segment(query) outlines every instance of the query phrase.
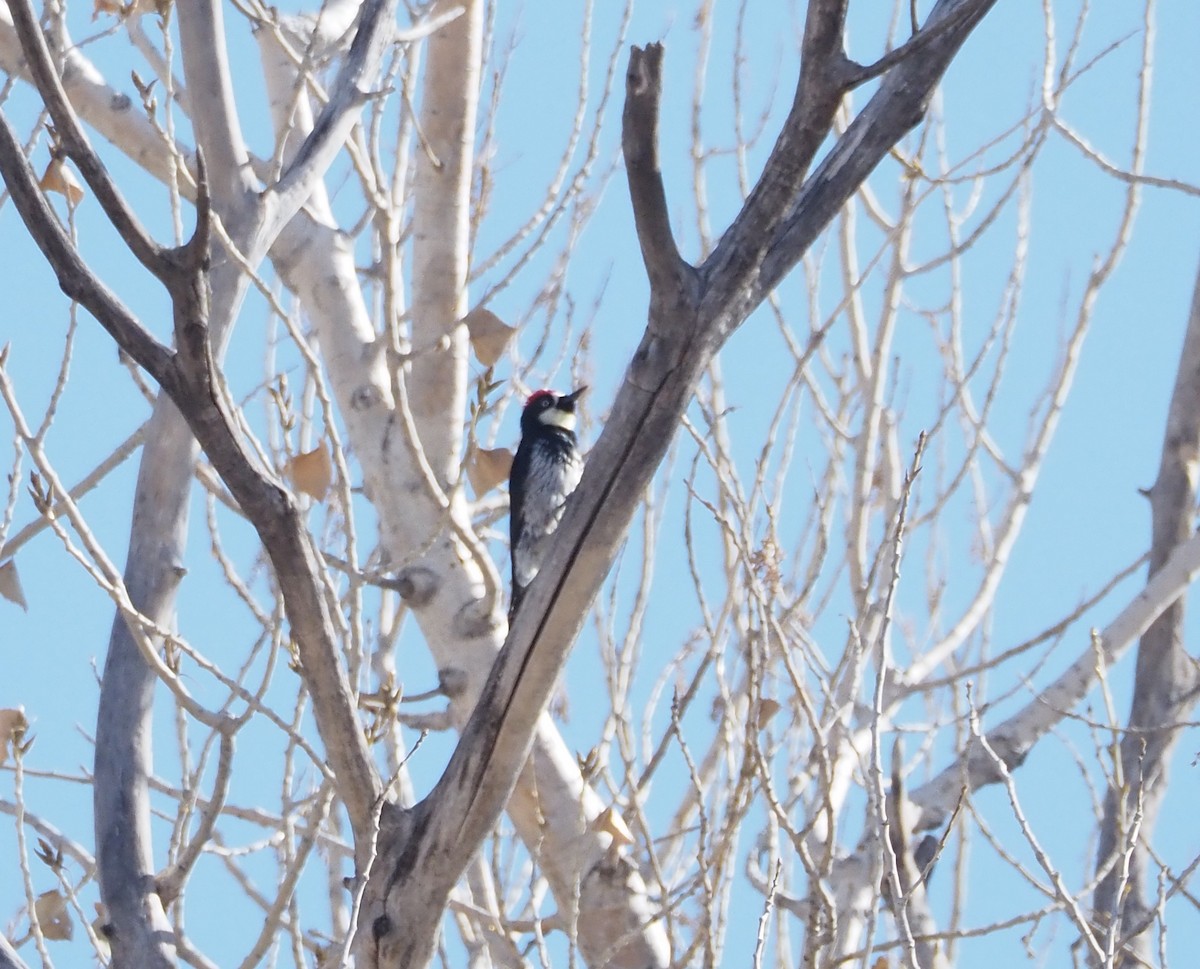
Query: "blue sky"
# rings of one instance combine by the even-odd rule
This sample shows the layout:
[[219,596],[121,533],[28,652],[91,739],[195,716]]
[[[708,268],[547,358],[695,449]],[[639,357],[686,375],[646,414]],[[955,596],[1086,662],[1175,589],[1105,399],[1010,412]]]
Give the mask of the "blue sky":
[[[1145,190],[1127,253],[1100,297],[1069,402],[989,627],[991,647],[1001,650],[1054,622],[1146,548],[1148,507],[1137,491],[1154,480],[1166,407],[1200,251],[1194,199],[1169,189]],[[29,766],[78,774],[88,768],[96,698],[92,659],[101,664],[112,608],[48,533],[18,556],[29,612],[0,603],[0,707],[25,704],[38,738]],[[1028,265],[995,432],[1003,447],[1017,448],[1093,261],[1110,243],[1121,205],[1121,187],[1053,136],[1029,177],[1031,235]],[[476,242],[484,255],[523,220],[558,158],[575,100],[578,22],[529,8],[500,11],[496,38],[514,44],[496,128],[493,207]],[[621,91],[616,91],[603,121],[594,187],[596,212],[576,244],[563,287],[575,303],[575,330],[562,341],[572,351],[580,328],[594,313],[597,323],[584,363],[590,417],[600,421],[644,324],[646,291],[618,157]],[[935,109],[946,121],[947,157],[959,160],[1021,119],[1040,88],[1042,13],[1032,4],[997,4],[951,68]],[[146,417],[148,409],[123,374],[110,340],[81,313],[69,386],[49,445],[64,479],[75,482]],[[45,405],[61,355],[68,309],[8,204],[0,212],[6,310],[0,314],[0,344],[11,344],[9,368],[30,415]],[[1127,165],[1142,23],[1135,5],[1097,5],[1084,30],[1079,59],[1084,62],[1134,32],[1075,85],[1064,100],[1063,118],[1118,164]],[[663,111],[663,162],[672,214],[685,258],[699,258],[689,152],[693,79],[700,33],[691,7],[649,2],[638,5],[624,45],[662,39],[667,44],[667,83]],[[1200,34],[1200,9],[1183,0],[1158,4],[1152,108],[1146,144],[1147,173],[1195,182],[1198,147],[1192,94],[1200,84],[1194,41]],[[1092,864],[1089,804],[1074,780],[1068,743],[1087,743],[1068,727],[1061,742],[1038,749],[1017,778],[1033,824],[1077,876]],[[765,314],[758,314],[733,336],[721,358],[735,451],[746,475],[759,445],[759,429],[789,368]],[[745,103],[751,116],[765,112],[765,132],[749,155],[755,175],[791,97],[801,15],[748,5]],[[992,318],[1011,255],[1015,222],[1010,209],[963,264],[965,339],[978,342]],[[900,440],[906,452],[930,413],[931,335],[915,306],[896,332]],[[215,569],[202,553],[193,564],[181,604],[181,628],[213,656],[234,661],[246,648],[235,609],[213,609]],[[730,69],[735,8],[717,5],[702,119],[705,144],[722,149],[732,144]],[[96,267],[145,318],[162,320],[165,303],[85,205],[78,216]],[[1195,737],[1189,731],[1181,744],[1159,841],[1179,865],[1198,852],[1188,807],[1196,802]],[[588,699],[598,669],[595,640],[586,634],[568,671],[569,739],[581,751],[593,744],[605,711]],[[114,561],[123,563],[136,457],[83,506]],[[674,580],[680,562],[665,554],[642,646],[671,653],[695,621],[671,607],[690,593]],[[87,847],[91,842],[88,792],[82,786],[29,780],[32,805]],[[230,352],[236,389],[248,393],[262,378],[263,305],[252,297]],[[232,45],[248,136],[258,151],[269,151],[253,48],[243,32]],[[163,191],[108,152],[138,211],[163,238],[169,234]],[[725,155],[708,170],[711,225],[717,233],[740,203],[733,160]],[[992,871],[986,850],[979,848],[967,923],[1002,917],[1018,890],[990,892],[975,882]],[[736,896],[727,962],[744,962],[762,898],[747,889]],[[941,537],[953,601],[970,584],[971,536],[948,527]],[[524,316],[552,266],[540,262],[531,276],[497,296],[490,307],[512,321]],[[597,10],[588,116],[596,110],[607,53],[617,42],[616,14]],[[886,23],[870,4],[859,4],[851,21],[851,54],[869,60]],[[119,36],[87,47],[117,86],[128,91],[129,47]],[[809,479],[801,453],[788,494],[778,496],[793,535],[800,529]],[[962,960],[1023,958],[1017,933],[1001,941],[963,945]],[[665,491],[663,547],[679,540],[685,497],[677,487]],[[994,789],[978,800],[1009,846],[1020,844]],[[1172,914],[1175,962],[1197,938],[1196,913]],[[447,743],[440,739],[414,761],[419,789],[436,777]],[[796,272],[779,294],[806,332],[804,279]],[[912,626],[921,629],[921,565],[902,592]],[[1046,964],[1065,964],[1071,933],[1060,930],[1053,943],[1039,934],[1032,948],[1051,953]],[[1048,659],[1042,679],[1072,660],[1082,646],[1080,629]],[[1129,582],[1087,622],[1102,625],[1136,590],[1141,577]],[[882,200],[894,200],[898,165],[888,160],[873,182]],[[20,906],[19,883],[0,879],[0,920]],[[1131,656],[1112,676],[1119,712],[1127,710]],[[412,686],[432,678],[415,645],[404,653]],[[1059,53],[1071,37],[1075,4],[1057,4]],[[816,633],[836,649],[844,617],[832,610]],[[19,90],[4,109],[29,129],[31,101]],[[514,442],[517,422],[511,409],[489,433],[500,443]],[[190,923],[203,940],[208,903],[196,891]],[[0,836],[0,870],[15,871],[12,833]],[[517,354],[530,356],[542,319],[534,312]],[[192,512],[195,549],[205,548],[200,502]],[[82,9],[71,13],[77,38],[95,30]],[[538,377],[563,387],[572,379],[566,365]],[[164,704],[159,741],[169,750],[173,726]],[[565,299],[551,314],[557,335],[569,320]],[[933,303],[942,284],[934,279],[914,294]],[[935,903],[946,906],[950,872],[935,885]],[[636,691],[647,697],[656,672],[651,661]],[[829,352],[845,353],[846,333],[834,328]],[[13,519],[19,528],[33,513],[23,497]],[[344,190],[336,202],[353,219],[354,195]],[[941,243],[916,233],[914,253]],[[0,797],[11,797],[11,774],[0,774]],[[1000,719],[1026,698],[1022,694],[994,713]],[[955,189],[956,203],[965,206],[971,186]],[[249,555],[245,529],[233,547]],[[10,438],[7,416],[0,416],[0,437]],[[1020,671],[996,675],[997,690]],[[673,468],[687,465],[685,442]]]

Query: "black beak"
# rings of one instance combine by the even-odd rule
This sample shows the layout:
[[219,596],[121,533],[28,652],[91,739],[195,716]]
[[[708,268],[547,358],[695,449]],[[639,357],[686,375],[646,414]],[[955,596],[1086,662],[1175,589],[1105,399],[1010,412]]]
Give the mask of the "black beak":
[[577,399],[587,391],[588,387],[585,385],[573,391],[572,393],[562,396],[556,406],[560,409],[573,412]]

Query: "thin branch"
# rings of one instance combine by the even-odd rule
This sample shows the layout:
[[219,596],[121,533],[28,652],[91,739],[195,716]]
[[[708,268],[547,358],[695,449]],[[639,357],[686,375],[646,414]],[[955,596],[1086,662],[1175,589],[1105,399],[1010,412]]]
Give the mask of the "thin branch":
[[[1099,673],[1094,647],[1090,643],[1071,667],[1020,711],[987,734],[988,745],[1009,769],[1021,763],[1038,739],[1067,714],[1090,690]],[[1200,532],[1176,547],[1162,567],[1133,599],[1099,635],[1098,643],[1107,666],[1114,664],[1166,609],[1176,602],[1200,573]],[[915,828],[922,830],[938,826],[950,812],[957,800],[964,783],[973,790],[1002,780],[990,757],[973,747],[934,778],[913,792],[912,800],[922,808],[923,816]]]
[[50,51],[29,0],[10,0],[9,7],[34,83],[42,97],[55,125],[55,134],[66,153],[74,162],[106,214],[138,260],[152,273],[161,279],[170,268],[163,249],[148,234],[121,195],[94,151],[71,106],[51,57]]
[[[77,501],[96,487],[114,470],[127,460],[144,442],[149,421],[141,425],[121,443],[102,461],[66,493],[71,500]],[[14,535],[0,546],[0,561],[11,557],[24,545],[49,526],[50,518],[62,513],[63,505],[57,501],[49,511],[24,526]]]
[[58,220],[44,194],[38,186],[36,177],[6,117],[0,111],[0,171],[12,199],[28,230],[54,271],[63,292],[86,307],[131,357],[161,383],[171,381],[171,364],[175,354],[145,329],[118,297],[93,275]]
[[981,5],[973,6],[966,4],[952,10],[947,16],[935,18],[931,16],[924,28],[914,33],[906,42],[890,51],[870,65],[856,65],[847,72],[844,81],[848,89],[855,88],[885,73],[894,66],[926,49],[943,34],[971,19],[980,19],[987,10]]
[[200,822],[193,836],[170,869],[157,879],[157,890],[165,905],[170,905],[182,890],[183,885],[205,848],[225,805],[232,769],[234,742],[232,732],[226,731],[221,733],[217,772],[213,782],[213,794],[201,809]]
[[[347,55],[343,60],[327,102],[313,123],[313,129],[302,144],[278,183],[266,195],[272,220],[265,229],[270,237],[274,235],[271,224],[279,225],[288,221],[308,198],[317,180],[321,178],[343,146],[357,119],[357,113],[371,98],[367,86],[376,79],[383,54],[392,38],[397,0],[368,0],[361,6],[359,26]],[[459,6],[434,18],[425,27],[429,33],[461,16],[463,10]]]

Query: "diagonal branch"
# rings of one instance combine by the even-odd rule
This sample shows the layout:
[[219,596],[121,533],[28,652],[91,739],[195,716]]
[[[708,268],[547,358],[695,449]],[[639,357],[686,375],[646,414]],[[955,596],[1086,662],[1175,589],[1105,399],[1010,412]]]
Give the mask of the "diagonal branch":
[[123,349],[149,371],[179,408],[206,454],[259,533],[275,569],[312,698],[317,722],[356,833],[368,832],[382,787],[358,723],[356,704],[339,657],[336,628],[319,580],[321,561],[288,490],[257,464],[237,433],[216,374],[208,337],[206,274],[201,267],[174,266],[169,281],[181,350],[175,354],[156,341],[115,295],[96,278],[62,230],[36,184],[36,180],[6,119],[0,114],[0,170],[30,234],[36,239],[65,292],[88,310]]
[[[1095,684],[1102,670],[1116,663],[1151,625],[1168,610],[1200,575],[1200,532],[1178,545],[1146,585],[1104,630],[1094,635],[1095,640],[1064,673],[1021,710],[987,733],[987,743],[1010,769],[1021,764],[1040,737],[1066,716]],[[922,818],[915,826],[918,831],[938,826],[953,811],[963,789],[975,790],[1001,780],[991,757],[975,746],[912,794],[912,801],[922,809]],[[1097,649],[1103,662],[1097,662]]]
[[847,74],[845,82],[849,88],[856,88],[869,81],[882,75],[899,63],[914,56],[926,48],[944,33],[982,17],[984,11],[979,6],[963,5],[953,10],[947,15],[929,21],[925,27],[914,34],[905,42],[887,53],[869,65],[855,65]]
[[95,313],[104,312],[106,329],[136,362],[160,381],[170,379],[173,352],[146,330],[117,296],[92,274],[60,223],[37,183],[37,179],[7,118],[0,111],[0,172],[16,207],[38,247],[54,269],[63,292]]
[[771,233],[761,271],[747,297],[755,306],[783,279],[824,228],[897,142],[923,118],[929,100],[950,63],[973,30],[997,0],[939,0],[922,31],[931,34],[920,57],[902,58],[884,77],[879,88],[803,186],[777,231]]
[[[273,216],[281,222],[287,222],[311,194],[314,183],[321,178],[344,143],[357,119],[357,113],[370,99],[369,87],[375,80],[384,52],[391,39],[391,28],[394,24],[397,0],[366,0],[359,12],[359,25],[348,53],[342,62],[327,102],[315,120],[313,127],[280,180],[268,194],[279,208]],[[439,19],[443,24],[462,14],[461,7],[456,14]]]
[[0,934],[0,969],[27,969],[27,965],[20,958],[18,954],[3,934]]
[[119,192],[93,150],[71,107],[43,34],[29,0],[9,0],[8,7],[27,59],[30,74],[54,122],[56,136],[68,156],[73,160],[109,219],[143,266],[161,279],[170,268],[163,249],[149,235]]
[[187,421],[202,449],[255,529],[269,557],[284,599],[284,605],[321,736],[338,781],[338,791],[350,817],[360,864],[365,862],[368,839],[383,789],[359,722],[354,694],[340,659],[339,634],[320,578],[323,568],[321,557],[290,491],[267,469],[262,467],[241,437],[212,354],[206,312],[207,282],[202,273],[195,273],[188,284],[176,279],[171,286],[179,347],[173,383],[163,385]]
[[817,153],[829,134],[837,111],[848,88],[847,79],[850,63],[844,52],[844,34],[848,0],[810,0],[803,39],[801,67],[792,106],[761,175],[744,205],[701,268],[719,293],[756,274],[776,230],[792,206]]

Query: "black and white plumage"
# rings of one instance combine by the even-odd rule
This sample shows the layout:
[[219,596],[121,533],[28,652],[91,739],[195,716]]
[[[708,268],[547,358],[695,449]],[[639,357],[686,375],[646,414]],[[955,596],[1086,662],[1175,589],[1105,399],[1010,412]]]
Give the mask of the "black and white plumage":
[[578,484],[583,468],[575,433],[577,400],[587,388],[582,387],[567,395],[541,389],[527,399],[521,418],[521,437],[510,475],[510,550],[512,565],[512,593],[509,617],[511,621],[527,588],[537,574],[552,536],[562,517],[566,501]]

